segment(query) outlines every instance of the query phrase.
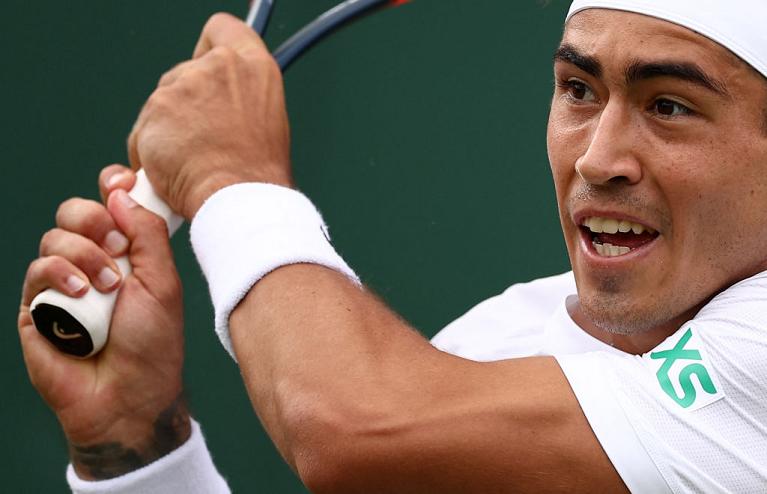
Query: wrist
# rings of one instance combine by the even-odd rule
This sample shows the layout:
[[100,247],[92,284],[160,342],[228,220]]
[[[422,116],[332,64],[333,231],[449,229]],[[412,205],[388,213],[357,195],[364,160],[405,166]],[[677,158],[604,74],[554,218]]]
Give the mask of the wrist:
[[328,231],[319,212],[309,199],[299,192],[285,187],[260,182],[234,185],[212,196],[201,209],[191,224],[190,235],[195,254],[208,282],[215,311],[215,328],[222,344],[232,358],[236,359],[229,335],[229,315],[259,280],[279,267],[292,264],[317,264],[343,273],[357,285],[361,285],[358,277],[333,248]]
[[137,423],[131,418],[118,422],[110,431],[108,436],[81,442],[74,440],[69,440],[69,452],[72,465],[80,478],[86,480],[103,480],[121,476],[148,465],[183,445],[191,435],[191,420],[183,397],[179,396],[170,406],[160,412],[151,422]]
[[189,188],[183,196],[185,198],[181,212],[184,217],[191,221],[202,206],[210,197],[220,190],[235,184],[248,183],[267,183],[292,188],[294,186],[289,166],[279,165],[269,166],[265,165],[256,170],[248,170],[244,165],[238,173],[233,173],[222,171],[212,171],[205,178]]

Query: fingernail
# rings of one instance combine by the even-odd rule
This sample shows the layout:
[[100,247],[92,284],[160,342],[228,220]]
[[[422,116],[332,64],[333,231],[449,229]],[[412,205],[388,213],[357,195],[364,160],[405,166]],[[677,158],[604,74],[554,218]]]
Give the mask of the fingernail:
[[65,282],[68,289],[73,293],[77,293],[81,291],[87,284],[86,282],[79,277],[74,275],[70,275]]
[[111,230],[105,237],[104,241],[104,245],[112,254],[117,255],[121,254],[129,245],[129,241],[123,234],[116,230]]
[[111,188],[118,183],[124,178],[126,177],[126,173],[122,172],[113,175],[106,180],[106,184],[107,188]]
[[128,194],[128,193],[120,188],[113,193],[116,194],[116,199],[126,207],[131,208],[135,207],[137,204]]
[[110,288],[116,284],[119,280],[119,276],[112,269],[108,268],[103,268],[98,275],[98,279],[101,284],[106,287]]

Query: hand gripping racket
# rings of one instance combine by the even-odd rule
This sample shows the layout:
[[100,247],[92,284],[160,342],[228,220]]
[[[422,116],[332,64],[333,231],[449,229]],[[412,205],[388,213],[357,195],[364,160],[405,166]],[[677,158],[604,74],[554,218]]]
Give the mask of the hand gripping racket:
[[[87,358],[99,352],[107,341],[114,306],[119,289],[105,295],[92,287],[83,297],[73,298],[53,289],[47,289],[36,296],[29,307],[37,330],[62,352],[81,358]],[[348,21],[378,8],[403,4],[408,0],[347,0],[325,13],[303,28],[281,45],[273,54],[283,72],[297,58],[318,40]],[[184,219],[175,214],[154,192],[143,170],[138,170],[135,187],[128,193],[136,202],[164,219],[167,223],[169,235],[173,235]],[[259,34],[263,35],[275,0],[254,0],[251,5],[246,21]],[[131,267],[127,255],[115,260],[125,278],[131,273]]]

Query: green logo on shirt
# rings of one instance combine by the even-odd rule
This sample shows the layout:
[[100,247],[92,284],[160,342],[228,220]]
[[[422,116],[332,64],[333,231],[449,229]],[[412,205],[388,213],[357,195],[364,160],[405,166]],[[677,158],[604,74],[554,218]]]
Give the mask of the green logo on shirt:
[[[654,360],[659,359],[666,359],[658,370],[656,375],[663,391],[683,408],[688,408],[695,403],[698,393],[691,377],[695,375],[704,391],[711,395],[717,395],[717,390],[707,369],[700,361],[704,361],[699,350],[685,349],[685,346],[693,336],[691,327],[672,349],[650,353],[650,358]],[[699,363],[689,363],[678,372],[678,385],[682,391],[682,397],[678,395],[669,374],[676,361],[695,361]]]

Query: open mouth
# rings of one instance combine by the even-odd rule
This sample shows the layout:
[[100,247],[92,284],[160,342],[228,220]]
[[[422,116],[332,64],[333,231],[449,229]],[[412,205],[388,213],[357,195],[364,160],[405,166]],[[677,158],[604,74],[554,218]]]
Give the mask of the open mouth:
[[654,241],[659,236],[658,232],[647,226],[627,220],[597,217],[587,217],[581,221],[581,230],[590,240],[593,247],[597,254],[602,257],[617,257],[626,255]]

